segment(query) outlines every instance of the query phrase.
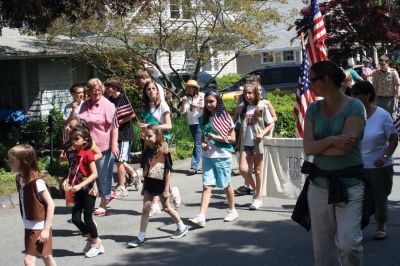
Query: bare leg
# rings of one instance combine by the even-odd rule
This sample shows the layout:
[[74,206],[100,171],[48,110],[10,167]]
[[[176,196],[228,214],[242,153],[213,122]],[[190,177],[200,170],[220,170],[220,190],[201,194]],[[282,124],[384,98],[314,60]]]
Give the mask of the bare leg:
[[255,177],[255,188],[256,186],[255,193],[255,199],[260,200],[261,200],[261,190],[262,172],[263,154],[256,154],[252,157],[254,157]]
[[245,180],[245,184],[247,184],[254,189],[256,189],[256,185],[252,177],[253,167],[253,154],[250,152],[242,152],[240,158],[240,163],[239,168],[242,175]]
[[211,196],[212,188],[213,187],[208,186],[204,186],[203,189],[202,196],[201,200],[200,213],[205,215],[207,211],[209,204]]
[[46,256],[42,257],[42,259],[45,265],[48,266],[55,266],[57,265],[55,259],[54,261],[54,257],[51,255]]
[[143,204],[143,208],[142,213],[140,225],[140,232],[146,232],[147,227],[149,219],[149,215],[151,207],[152,200],[154,200],[152,195],[148,194],[149,193],[144,192]]
[[172,219],[173,219],[176,224],[180,223],[181,221],[180,217],[177,211],[175,211],[173,207],[172,209],[169,203],[169,198],[166,198],[162,196],[160,196],[160,200],[162,204],[163,208],[164,211],[169,214]]
[[233,209],[235,208],[234,195],[234,191],[231,185],[227,185],[229,186],[224,189],[225,191],[228,203],[228,205],[229,209]]
[[118,186],[124,188],[125,188],[125,178],[126,172],[124,164],[120,162],[116,162],[117,169],[118,175]]
[[25,255],[24,260],[24,264],[27,266],[34,266],[36,261],[36,257],[31,255]]

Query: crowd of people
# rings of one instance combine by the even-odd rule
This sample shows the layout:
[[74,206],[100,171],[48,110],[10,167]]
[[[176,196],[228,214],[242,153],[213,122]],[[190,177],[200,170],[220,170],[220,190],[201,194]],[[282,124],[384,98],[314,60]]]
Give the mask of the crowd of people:
[[[361,225],[365,187],[370,187],[374,198],[375,216],[377,224],[375,239],[385,239],[387,235],[385,224],[388,219],[388,206],[387,198],[391,191],[393,175],[393,154],[397,146],[398,136],[392,117],[400,91],[399,77],[388,65],[388,57],[382,56],[379,61],[380,69],[367,71],[353,84],[345,79],[352,76],[351,70],[344,71],[331,61],[318,62],[311,67],[309,81],[315,94],[322,98],[309,106],[305,120],[304,155],[313,155],[312,172],[307,178],[306,194],[316,265],[340,265],[341,261],[346,265],[361,265],[363,252],[361,242],[363,237]],[[150,217],[165,211],[176,224],[177,228],[170,238],[177,239],[188,234],[188,225],[184,224],[177,210],[181,203],[180,191],[173,183],[171,172],[173,164],[169,148],[172,126],[170,109],[165,100],[163,88],[153,80],[146,70],[138,70],[135,75],[137,87],[142,90],[141,108],[135,112],[123,89],[122,80],[118,77],[110,77],[103,83],[97,78],[90,79],[86,84],[76,84],[71,87],[73,102],[67,105],[64,112],[65,128],[63,136],[64,150],[60,158],[68,160],[70,171],[63,184],[64,190],[74,192],[74,205],[71,211],[73,223],[86,238],[83,252],[86,257],[95,257],[105,252],[94,216],[103,216],[107,214],[107,207],[114,198],[126,197],[128,193],[127,186],[132,186],[143,195],[143,206],[138,237],[127,245],[134,248],[144,244],[146,231]],[[271,102],[262,97],[262,89],[259,77],[252,75],[245,78],[242,97],[239,98],[233,119],[229,115],[217,91],[201,92],[198,82],[191,79],[185,83],[186,94],[181,100],[180,113],[186,113],[193,140],[193,149],[189,176],[202,172],[203,188],[199,213],[188,221],[195,226],[206,227],[206,214],[214,186],[225,190],[229,213],[224,218],[224,222],[232,222],[240,217],[235,207],[235,195],[252,195],[250,210],[257,210],[262,207],[261,186],[264,156],[263,139],[272,136],[277,117]],[[34,149],[30,145],[21,144],[10,149],[8,154],[11,169],[16,172],[21,212],[25,228],[25,265],[33,265],[37,256],[42,257],[46,265],[56,265],[52,253],[51,233],[54,204],[39,170]],[[131,144],[135,137],[141,139],[142,148],[140,169],[134,169],[129,165]],[[235,151],[244,185],[234,191],[231,183],[232,157]],[[136,122],[141,130],[140,136],[135,136],[132,127]],[[112,188],[114,164],[117,170],[116,187]],[[100,205],[95,209],[96,197],[100,197]]]

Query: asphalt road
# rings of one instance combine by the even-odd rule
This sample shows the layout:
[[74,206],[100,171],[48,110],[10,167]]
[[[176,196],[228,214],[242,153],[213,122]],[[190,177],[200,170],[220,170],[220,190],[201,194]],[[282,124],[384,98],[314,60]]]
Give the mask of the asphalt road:
[[[165,214],[151,218],[146,236],[147,240],[146,245],[133,249],[128,249],[126,243],[135,239],[138,232],[142,205],[142,198],[137,191],[131,191],[126,198],[115,200],[110,204],[109,216],[95,218],[106,250],[105,254],[89,259],[84,257],[81,251],[85,243],[74,225],[67,222],[70,218],[70,209],[64,207],[64,199],[55,199],[56,206],[53,230],[53,243],[54,257],[59,265],[220,265],[313,265],[313,260],[311,235],[298,225],[291,221],[290,217],[295,201],[275,198],[263,198],[264,205],[259,211],[249,211],[248,207],[251,201],[251,196],[236,197],[236,203],[240,218],[228,224],[223,221],[227,208],[224,191],[215,189],[207,216],[207,226],[202,229],[191,228],[187,235],[183,239],[173,240],[169,238],[176,228],[171,219]],[[388,238],[383,241],[375,241],[371,237],[375,230],[374,220],[364,232],[364,265],[400,265],[400,254],[399,250],[400,236],[400,150],[395,153],[395,173],[393,190],[390,196],[390,216],[387,228]],[[24,232],[18,208],[0,208],[0,224],[2,228],[0,235],[0,265],[19,265],[23,264]],[[187,176],[186,171],[189,166],[189,160],[176,162],[172,182],[180,188],[183,200],[179,212],[184,221],[195,216],[198,212],[201,194],[201,175]],[[242,184],[242,176],[233,176],[232,181],[235,188]],[[44,265],[40,260],[36,265]]]

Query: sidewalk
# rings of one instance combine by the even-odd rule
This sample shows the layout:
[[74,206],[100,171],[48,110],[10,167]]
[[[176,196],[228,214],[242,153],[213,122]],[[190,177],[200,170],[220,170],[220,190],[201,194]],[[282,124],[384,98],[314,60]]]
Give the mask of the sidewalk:
[[[295,201],[273,198],[263,198],[264,206],[258,211],[249,211],[248,207],[251,201],[251,196],[236,197],[236,205],[240,216],[238,220],[227,224],[223,221],[227,208],[224,191],[215,189],[208,212],[206,229],[191,228],[187,235],[183,239],[173,240],[169,238],[177,227],[166,214],[150,218],[145,245],[135,249],[127,249],[126,243],[135,239],[138,232],[142,205],[142,198],[138,192],[130,191],[128,197],[112,201],[108,216],[95,218],[106,250],[105,254],[89,259],[84,258],[81,251],[85,243],[74,225],[67,222],[70,217],[70,209],[64,207],[64,199],[55,199],[56,207],[53,228],[53,244],[54,254],[58,265],[253,265],[313,265],[311,234],[290,220],[291,214]],[[388,226],[389,237],[384,241],[375,241],[370,238],[374,231],[374,221],[364,232],[365,265],[398,265],[400,260],[398,245],[400,238],[400,152],[397,152],[393,191],[390,197],[390,220]],[[0,265],[21,265],[23,260],[24,235],[18,207],[11,209],[0,209],[0,221],[3,227],[0,240],[0,249],[7,251],[7,256],[0,256]],[[201,175],[187,176],[185,171],[189,168],[190,160],[174,161],[173,184],[179,187],[184,202],[178,211],[185,223],[198,213],[201,194]],[[233,176],[232,183],[235,188],[243,183],[241,176]],[[43,265],[40,261],[37,265]]]

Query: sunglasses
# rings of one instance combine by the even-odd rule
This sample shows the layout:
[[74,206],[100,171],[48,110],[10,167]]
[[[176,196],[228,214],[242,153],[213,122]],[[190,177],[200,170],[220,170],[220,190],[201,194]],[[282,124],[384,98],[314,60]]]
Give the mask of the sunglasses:
[[390,62],[385,60],[381,60],[380,59],[379,64],[384,64]]

